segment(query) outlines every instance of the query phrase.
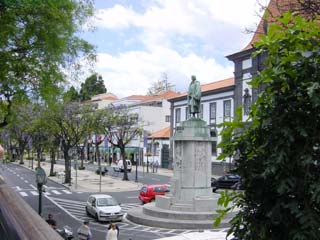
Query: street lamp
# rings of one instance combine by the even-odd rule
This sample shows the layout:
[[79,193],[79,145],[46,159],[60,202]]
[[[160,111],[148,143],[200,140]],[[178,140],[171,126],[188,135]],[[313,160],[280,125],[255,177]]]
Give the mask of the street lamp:
[[40,167],[38,167],[36,173],[36,180],[37,186],[39,193],[39,203],[38,212],[41,217],[42,203],[42,188],[44,184],[46,184],[47,179],[46,178],[46,174],[44,170]]

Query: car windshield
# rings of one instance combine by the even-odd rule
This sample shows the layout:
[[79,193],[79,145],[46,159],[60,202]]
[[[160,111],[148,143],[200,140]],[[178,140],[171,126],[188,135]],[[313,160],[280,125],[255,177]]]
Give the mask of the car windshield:
[[111,198],[99,198],[101,199],[97,199],[97,206],[113,206],[118,205],[117,201],[115,199]]

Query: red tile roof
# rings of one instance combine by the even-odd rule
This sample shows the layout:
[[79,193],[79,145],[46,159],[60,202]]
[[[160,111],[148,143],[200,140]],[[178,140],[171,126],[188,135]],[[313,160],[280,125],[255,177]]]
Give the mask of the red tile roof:
[[149,136],[148,135],[148,139],[157,138],[169,138],[170,136],[170,127],[166,127],[166,128],[160,130],[153,133]]
[[[242,51],[250,49],[252,49],[254,44],[258,41],[259,41],[262,34],[264,34],[264,24],[269,23],[273,23],[277,20],[274,18],[276,18],[289,11],[292,12],[299,12],[299,14],[304,14],[302,15],[308,16],[309,14],[305,11],[302,10],[300,5],[297,0],[270,0],[269,4],[266,9],[262,18],[259,23],[255,32],[250,42],[249,43]],[[320,7],[320,3],[316,3],[319,5]]]
[[114,101],[119,99],[117,97],[107,96],[109,97],[105,97],[97,98],[93,100],[91,100],[92,102],[106,100],[110,100],[110,101],[114,100]]
[[140,95],[133,95],[123,98],[125,99],[140,100],[145,100],[150,98],[152,96]]
[[160,93],[156,95],[150,95],[148,99],[147,100],[163,99],[166,99],[173,98],[180,95],[180,94],[170,90],[168,91],[167,91]]

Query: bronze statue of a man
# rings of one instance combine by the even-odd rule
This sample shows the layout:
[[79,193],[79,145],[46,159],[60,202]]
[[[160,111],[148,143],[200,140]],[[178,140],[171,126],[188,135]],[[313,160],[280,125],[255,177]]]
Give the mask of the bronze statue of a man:
[[199,81],[197,81],[195,76],[192,76],[191,78],[191,82],[189,86],[188,94],[187,101],[188,99],[188,104],[189,114],[191,114],[194,118],[197,113],[198,115],[200,111],[201,95],[201,90]]

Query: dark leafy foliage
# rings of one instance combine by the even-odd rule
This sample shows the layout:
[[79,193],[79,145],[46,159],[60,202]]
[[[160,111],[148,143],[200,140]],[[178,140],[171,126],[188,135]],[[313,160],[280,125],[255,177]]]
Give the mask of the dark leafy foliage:
[[[320,82],[320,25],[318,20],[309,21],[286,13],[279,21],[278,25],[270,25],[269,32],[256,46],[258,50],[256,54],[268,54],[265,68],[252,82],[253,87],[266,86],[251,110],[251,120],[249,126],[245,128],[241,118],[229,125],[223,134],[233,140],[222,143],[224,150],[221,158],[232,155],[236,152],[239,158],[236,164],[236,173],[241,176],[245,193],[233,198],[235,205],[241,209],[233,220],[230,232],[234,232],[239,239],[254,240],[315,239],[319,239],[320,233]],[[231,198],[225,198],[224,205]]]

